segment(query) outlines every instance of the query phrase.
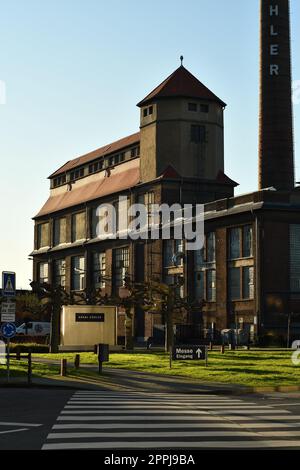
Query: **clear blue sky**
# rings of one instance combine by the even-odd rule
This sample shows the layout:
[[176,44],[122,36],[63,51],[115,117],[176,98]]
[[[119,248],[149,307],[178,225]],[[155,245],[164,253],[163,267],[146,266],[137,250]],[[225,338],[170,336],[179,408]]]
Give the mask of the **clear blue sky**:
[[[0,0],[0,80],[5,81],[7,90],[7,104],[0,105],[1,213],[0,252],[0,270],[13,270],[17,272],[17,285],[27,289],[32,265],[27,259],[33,245],[33,223],[31,219],[48,197],[48,175],[66,161],[138,130],[139,114],[135,104],[179,66],[179,55],[184,54],[184,65],[222,99],[227,103],[225,126],[225,158],[227,175],[240,183],[237,193],[251,191],[257,189],[258,70],[259,0],[151,0],[37,0]],[[291,0],[292,12],[293,78],[300,80],[300,55],[297,46],[300,42],[300,0]],[[300,178],[300,103],[295,108],[296,177]]]

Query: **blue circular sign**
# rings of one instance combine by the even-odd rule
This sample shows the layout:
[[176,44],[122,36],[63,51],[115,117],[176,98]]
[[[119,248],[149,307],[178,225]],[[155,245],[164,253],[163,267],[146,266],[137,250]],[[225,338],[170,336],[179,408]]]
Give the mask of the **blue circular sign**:
[[14,337],[16,334],[16,328],[15,324],[11,323],[6,323],[1,326],[1,330],[2,336],[9,339],[10,338]]

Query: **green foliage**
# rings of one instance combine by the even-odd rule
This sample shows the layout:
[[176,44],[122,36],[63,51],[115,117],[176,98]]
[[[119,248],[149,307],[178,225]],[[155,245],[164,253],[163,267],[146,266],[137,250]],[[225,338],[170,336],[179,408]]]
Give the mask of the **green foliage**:
[[49,351],[49,346],[41,344],[33,343],[10,343],[10,351],[13,353],[17,353],[15,352],[20,351],[22,353],[27,353],[30,351],[33,353],[48,353]]
[[[169,354],[156,352],[146,353],[111,353],[109,362],[104,364],[104,368],[125,369],[164,375],[181,376],[204,383],[214,382],[228,384],[238,384],[246,386],[265,386],[300,385],[300,366],[293,365],[291,358],[292,352],[287,350],[253,350],[249,351],[240,350],[236,351],[227,351],[223,355],[217,351],[209,351],[207,368],[203,361],[174,361],[172,369],[169,368]],[[75,353],[63,353],[55,355],[42,355],[42,357],[53,359],[67,358],[70,364],[74,364]],[[97,356],[91,353],[80,353],[81,363],[97,364]],[[88,372],[80,369],[83,375]]]

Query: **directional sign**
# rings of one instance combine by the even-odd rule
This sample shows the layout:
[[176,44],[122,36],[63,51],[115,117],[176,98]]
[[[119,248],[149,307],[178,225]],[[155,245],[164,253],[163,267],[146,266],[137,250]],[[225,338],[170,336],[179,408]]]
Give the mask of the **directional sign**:
[[16,303],[14,302],[3,302],[1,305],[1,313],[4,314],[15,314],[16,312]]
[[184,345],[182,346],[174,346],[173,349],[173,355],[172,353],[173,360],[206,360],[207,348],[206,346],[196,345]]
[[16,334],[16,328],[15,324],[11,323],[5,323],[1,326],[1,330],[2,336],[8,339],[14,337]]
[[15,297],[16,293],[16,274],[13,272],[2,272],[2,295],[5,297]]

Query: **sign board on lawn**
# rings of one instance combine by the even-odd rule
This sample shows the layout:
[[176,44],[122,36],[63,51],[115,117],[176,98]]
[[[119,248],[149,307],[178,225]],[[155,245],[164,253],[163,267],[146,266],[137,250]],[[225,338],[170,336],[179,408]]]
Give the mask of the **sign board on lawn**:
[[197,345],[184,345],[180,346],[174,346],[173,348],[173,352],[172,354],[173,360],[206,360],[207,354],[207,346]]

